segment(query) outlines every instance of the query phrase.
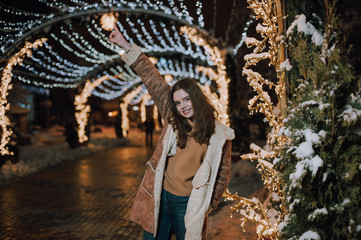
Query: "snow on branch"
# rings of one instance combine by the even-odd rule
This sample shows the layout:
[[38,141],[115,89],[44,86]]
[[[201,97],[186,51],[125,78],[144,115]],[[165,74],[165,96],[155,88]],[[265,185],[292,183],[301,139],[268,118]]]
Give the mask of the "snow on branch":
[[361,109],[358,109],[354,108],[350,105],[346,105],[346,108],[339,116],[343,121],[342,125],[345,126],[350,126],[355,123],[359,120],[360,120],[361,116]]
[[297,30],[298,32],[302,32],[306,35],[310,35],[311,37],[312,42],[317,46],[321,46],[323,44],[324,38],[322,35],[311,23],[307,22],[306,21],[306,16],[303,14],[299,15],[297,15],[295,20],[292,22],[291,26],[287,29],[286,34],[288,36],[292,34],[294,30]]

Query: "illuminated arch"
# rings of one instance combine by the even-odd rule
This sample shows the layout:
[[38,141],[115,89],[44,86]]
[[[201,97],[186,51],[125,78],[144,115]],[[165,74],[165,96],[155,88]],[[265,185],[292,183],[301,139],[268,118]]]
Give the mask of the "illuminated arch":
[[142,95],[140,110],[141,112],[141,121],[144,122],[146,121],[146,104],[150,99],[151,101],[151,97],[148,92],[147,94]]
[[[109,12],[121,12],[129,15],[131,14],[148,15],[160,17],[186,25],[181,28],[181,32],[186,35],[192,42],[200,46],[203,46],[211,58],[217,68],[217,72],[207,67],[200,67],[197,69],[216,81],[218,87],[220,99],[217,100],[221,103],[214,104],[219,114],[220,120],[229,125],[229,120],[227,112],[228,104],[228,86],[229,80],[226,75],[224,61],[224,57],[218,47],[211,47],[217,40],[210,36],[206,30],[198,26],[192,25],[188,22],[174,15],[165,14],[164,12],[147,9],[148,10],[137,8],[122,8],[116,7],[111,9],[101,7],[96,9],[89,9],[64,15],[59,15],[50,20],[48,20],[26,32],[9,47],[5,51],[5,56],[10,55],[12,51],[26,39],[43,33],[49,31],[51,26],[59,23],[81,18],[84,20],[87,16]],[[86,105],[87,99],[91,93],[91,91],[103,82],[102,77],[92,83],[88,82],[86,83],[82,93],[77,98],[75,101],[76,111],[77,109],[76,118],[80,128],[78,132],[80,142],[86,141],[85,128],[90,110],[90,106]],[[129,123],[127,119],[127,111],[124,107],[128,105],[131,100],[128,99],[130,93],[124,97],[124,103],[121,104],[123,117],[123,133],[129,130]],[[94,76],[107,66],[108,62],[99,66],[91,72],[88,72],[83,79],[91,79],[90,75]],[[216,102],[215,94],[213,94],[212,101]]]
[[[88,140],[88,136],[86,136],[85,129],[88,123],[88,119],[90,110],[91,110],[90,105],[86,104],[89,96],[90,96],[92,91],[99,85],[104,81],[109,79],[109,76],[101,76],[103,77],[99,78],[92,82],[88,79],[82,91],[79,95],[75,96],[75,100],[74,103],[76,112],[75,113],[76,122],[78,123],[78,132],[79,142],[82,143]],[[113,77],[117,77],[119,76],[115,76]]]
[[1,132],[0,155],[13,155],[14,153],[9,151],[6,145],[9,143],[12,132],[8,128],[10,121],[6,115],[6,111],[10,109],[10,105],[7,101],[6,97],[7,97],[9,91],[12,87],[11,81],[12,77],[12,71],[13,67],[17,65],[22,63],[23,59],[27,56],[31,56],[32,52],[31,49],[36,48],[43,45],[43,43],[48,39],[42,38],[37,40],[33,43],[25,42],[25,46],[18,52],[11,57],[8,62],[2,73],[0,91],[1,89],[0,102],[0,118]]
[[142,85],[141,85],[137,87],[137,88],[130,92],[125,95],[122,100],[122,103],[120,103],[120,107],[122,115],[122,126],[123,136],[126,137],[129,130],[129,129],[128,110],[128,108],[127,110],[129,104],[137,94],[139,94],[143,87]]
[[[228,106],[228,95],[229,97],[228,89],[228,85],[230,80],[227,76],[226,72],[225,59],[224,55],[218,47],[213,47],[198,33],[197,29],[190,27],[184,26],[180,29],[183,34],[187,34],[188,38],[193,42],[199,45],[204,47],[209,55],[211,60],[213,61],[217,68],[217,72],[210,68],[204,67],[199,67],[198,70],[203,72],[212,79],[216,81],[219,90],[219,94],[220,98],[218,99],[219,103],[214,106],[219,114],[219,119],[223,124],[229,125]],[[213,101],[215,101],[215,97],[213,95]]]

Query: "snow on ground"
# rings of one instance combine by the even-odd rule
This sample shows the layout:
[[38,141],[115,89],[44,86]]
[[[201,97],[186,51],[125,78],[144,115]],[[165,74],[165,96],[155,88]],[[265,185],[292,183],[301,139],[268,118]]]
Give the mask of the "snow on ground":
[[31,136],[31,145],[22,146],[20,149],[19,162],[15,163],[8,161],[3,165],[1,166],[0,177],[0,186],[22,177],[41,170],[64,161],[77,159],[95,152],[98,151],[118,146],[126,145],[129,140],[125,138],[121,139],[117,139],[113,127],[102,127],[102,132],[93,132],[91,135],[91,139],[87,145],[75,149],[69,148],[68,144],[65,141],[64,128],[60,126],[55,126],[48,129],[36,133]]

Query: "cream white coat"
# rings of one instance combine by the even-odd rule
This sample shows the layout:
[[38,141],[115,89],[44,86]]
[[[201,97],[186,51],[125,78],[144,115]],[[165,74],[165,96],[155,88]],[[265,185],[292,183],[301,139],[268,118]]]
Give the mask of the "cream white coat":
[[[226,140],[232,140],[234,137],[234,130],[219,122],[216,120],[216,125],[215,132],[210,139],[205,158],[192,181],[193,187],[187,207],[185,219],[186,231],[185,240],[202,240],[202,230],[204,219],[209,209],[213,190],[221,160],[223,146]],[[177,141],[176,136],[178,135],[173,130],[172,126],[169,125],[163,140],[164,147],[163,152],[158,165],[155,171],[155,176],[154,197],[155,201],[154,216],[155,230],[157,228],[163,180],[167,156],[172,156],[175,154]]]

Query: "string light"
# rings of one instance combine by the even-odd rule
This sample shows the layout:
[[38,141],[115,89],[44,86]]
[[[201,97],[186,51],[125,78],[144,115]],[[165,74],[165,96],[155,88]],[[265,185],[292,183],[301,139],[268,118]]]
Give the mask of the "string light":
[[202,14],[202,6],[203,8],[202,2],[198,1],[197,0],[196,5],[197,9],[196,12],[198,16],[198,22],[201,27],[204,27],[204,16]]
[[[36,63],[37,68],[30,62],[23,66],[30,74],[20,76],[21,80],[29,84],[35,82],[25,78],[31,78],[38,74],[47,84],[39,82],[33,84],[53,88],[54,86],[69,88],[69,86],[75,86],[75,84],[60,84],[63,82],[74,83],[83,81],[82,77],[95,70],[105,62],[109,62],[119,55],[117,54],[109,57],[93,48],[88,41],[73,30],[73,26],[70,22],[67,26],[68,30],[62,25],[60,34],[50,33],[50,36],[59,43],[72,54],[89,62],[89,67],[85,66],[83,68],[64,59],[57,55],[47,44],[48,53],[42,52],[38,54],[43,58],[35,57],[31,60]],[[136,23],[130,22],[137,29],[143,29],[137,36],[138,42],[145,37],[148,41],[152,41],[148,30],[150,28],[161,45],[155,44],[145,44],[143,52],[167,52],[171,50],[190,56],[195,59],[199,58],[203,60],[207,59],[203,50],[196,45],[194,45],[186,38],[181,39],[176,26],[171,27],[173,34],[170,35],[165,23],[159,20],[155,23],[152,19],[146,22],[141,21],[138,19]],[[135,5],[126,1],[111,2],[103,2],[103,4],[110,6],[119,7],[143,8],[147,9],[151,8],[162,11],[169,15],[173,14],[177,16],[181,19],[188,19],[191,24],[193,19],[189,15],[184,3],[180,1],[180,10],[174,3],[171,8],[166,7],[160,0],[155,4],[148,2],[144,6],[140,0]],[[58,4],[43,0],[39,1],[49,7],[58,9],[61,8],[68,13],[90,9],[100,6],[97,4],[91,4],[81,1],[72,1],[68,4],[64,3],[58,3]],[[87,31],[94,37],[105,47],[117,53],[120,49],[105,41],[108,37],[103,34],[102,29],[94,19],[91,19],[92,25],[86,23]],[[48,20],[39,17],[33,24],[40,25]],[[197,15],[202,16],[201,11],[202,5],[199,0],[196,4],[198,8]],[[6,27],[16,30],[13,23],[9,23]],[[49,53],[54,56],[58,60],[49,59]],[[26,32],[26,26],[23,27],[22,32]],[[161,33],[156,29],[162,29],[163,33]],[[121,28],[124,35],[125,28]],[[129,42],[134,42],[130,37]],[[200,26],[205,25],[201,21]],[[161,28],[155,27],[160,24]],[[164,35],[168,35],[165,40]],[[52,86],[50,82],[55,82]],[[179,13],[174,14],[175,10]],[[8,24],[4,21],[4,25]],[[167,44],[168,40],[171,44]],[[208,61],[208,64],[212,63]]]
[[22,76],[17,74],[13,74],[14,78],[26,84],[31,85],[32,85],[43,88],[57,88],[72,89],[76,88],[78,85],[78,83],[72,84],[67,83],[67,84],[58,83],[54,83],[48,84],[40,82],[36,80],[32,80],[25,78]]
[[238,51],[245,41],[245,40],[247,37],[247,32],[250,25],[252,24],[255,17],[254,15],[251,15],[250,21],[249,19],[246,23],[246,26],[244,28],[242,32],[242,37],[240,41],[234,48],[232,51],[233,55],[235,55],[239,52]]
[[141,121],[144,123],[146,120],[146,103],[151,100],[151,96],[149,94],[145,94],[142,96],[140,109],[141,111]]
[[166,59],[162,57],[158,63],[156,64],[157,68],[162,75],[170,75],[174,78],[178,79],[185,78],[194,78],[201,82],[201,83],[205,83],[208,79],[206,78],[204,74],[200,74],[200,73],[195,66],[191,63],[190,63],[186,66],[184,62],[182,61],[181,67],[178,60]]
[[[110,60],[118,57],[118,54],[108,56],[102,53],[101,53],[92,47],[91,44],[82,37],[76,33],[71,34],[65,30],[62,26],[61,29],[62,37],[60,38],[53,33],[49,34],[58,42],[61,43],[63,47],[76,56],[85,60],[88,62],[92,63],[99,64],[99,65]],[[81,51],[79,51],[65,43],[64,39],[65,39],[69,37],[70,41]],[[82,43],[78,42],[79,37]],[[77,35],[75,36],[72,35]]]
[[164,77],[165,80],[168,84],[172,82],[173,78],[174,77],[170,74],[166,74]]
[[81,81],[83,77],[82,75],[74,73],[66,72],[60,70],[57,72],[53,71],[49,69],[47,69],[55,74],[58,74],[64,76],[63,78],[59,78],[59,76],[57,76],[41,71],[36,70],[34,66],[27,64],[23,64],[22,66],[29,72],[23,73],[23,75],[34,76],[32,77],[37,77],[51,81],[58,82],[67,82],[72,83]]
[[122,126],[123,136],[126,137],[129,130],[128,110],[127,108],[129,104],[133,99],[143,88],[143,86],[141,85],[134,90],[129,93],[123,98],[123,102],[120,104],[120,108],[122,113]]
[[[231,213],[231,219],[234,213],[237,213],[241,215],[241,226],[243,231],[245,231],[244,226],[247,221],[253,222],[257,224],[257,232],[258,236],[263,235],[263,238],[257,238],[260,239],[276,239],[272,237],[277,235],[278,229],[274,227],[270,221],[264,221],[264,219],[268,219],[269,214],[268,213],[268,209],[266,209],[258,198],[246,199],[248,198],[241,197],[236,194],[231,194],[228,189],[227,189],[223,196],[225,199],[225,201],[240,201],[231,208],[232,212]],[[267,228],[267,235],[264,233]]]
[[2,155],[13,155],[14,153],[9,151],[7,144],[9,143],[12,132],[8,127],[10,124],[10,120],[6,115],[6,111],[10,110],[10,104],[8,103],[6,98],[10,89],[12,89],[11,78],[12,80],[12,70],[14,66],[21,64],[23,60],[26,56],[30,57],[32,53],[31,49],[35,49],[43,45],[43,43],[48,39],[42,38],[37,40],[33,43],[25,42],[25,46],[18,52],[10,58],[6,66],[2,72],[0,91],[1,92],[0,99],[0,121],[2,136],[1,134],[0,153]]
[[[46,70],[55,74],[59,74],[66,77],[77,77],[82,76],[88,72],[94,69],[94,67],[89,67],[85,69],[87,70],[83,70],[72,68],[68,68],[64,65],[59,64],[55,66],[51,63],[47,63],[32,55],[31,59],[39,66]],[[26,65],[24,61],[23,67],[30,71],[32,70],[30,70],[33,64],[30,63]],[[38,71],[34,70],[33,73],[35,74],[39,73],[39,75],[44,71]],[[35,69],[34,66],[33,69]],[[46,74],[41,74],[44,75]]]
[[[154,103],[153,117],[155,121],[155,130],[160,130],[160,128],[158,118],[158,109],[156,105]],[[164,124],[164,120],[162,118],[162,120]]]
[[[75,96],[75,100],[74,103],[76,112],[75,113],[76,122],[78,123],[78,132],[79,142],[82,143],[88,140],[88,138],[86,135],[85,129],[88,123],[88,121],[89,113],[91,109],[90,105],[86,104],[89,96],[90,96],[95,87],[99,85],[104,81],[109,79],[109,76],[101,76],[103,77],[99,78],[92,82],[88,79],[81,93],[80,94]],[[113,76],[116,77],[118,76]]]
[[[70,55],[82,59],[83,66],[65,59],[63,54],[59,54],[61,48],[53,48],[47,43],[28,60],[24,64],[21,71],[17,71],[14,75],[19,80],[25,83],[46,88],[60,87],[65,88],[77,88],[84,80],[84,76],[92,80],[96,74],[99,81],[104,76],[110,76],[100,84],[88,89],[89,85],[83,91],[84,96],[90,93],[105,99],[112,99],[123,96],[125,92],[132,88],[140,83],[140,79],[127,65],[119,65],[112,67],[113,61],[119,57],[118,53],[120,49],[105,39],[109,38],[104,33],[105,24],[115,21],[114,13],[104,13],[100,19],[93,13],[86,19],[84,36],[80,35],[70,20],[66,25],[60,26],[60,32],[49,32],[52,42],[56,42]],[[137,42],[145,53],[158,54],[167,53],[186,55],[190,62],[186,63],[183,59],[178,60],[170,56],[168,59],[163,57],[156,64],[162,75],[172,75],[172,81],[176,81],[180,78],[189,77],[196,78],[202,85],[210,85],[211,72],[204,69],[209,66],[217,66],[217,75],[215,79],[219,87],[218,93],[211,93],[209,87],[205,87],[212,96],[220,95],[222,106],[228,106],[228,92],[223,90],[228,83],[225,74],[224,60],[217,60],[222,57],[217,48],[211,49],[210,45],[205,44],[205,39],[201,44],[188,38],[190,34],[180,34],[179,24],[171,24],[161,19],[154,20],[150,19],[144,20],[133,15],[120,15],[125,20],[117,23],[125,38],[131,43]],[[45,26],[48,21],[59,14],[68,14],[86,11],[92,9],[113,8],[126,9],[125,13],[136,9],[153,10],[165,13],[164,17],[174,21],[174,15],[183,23],[193,24],[194,19],[198,26],[204,27],[204,18],[202,14],[202,1],[196,1],[196,19],[191,16],[184,1],[170,1],[164,2],[157,0],[140,0],[131,2],[123,0],[115,1],[104,1],[100,4],[96,3],[92,4],[78,0],[70,0],[65,3],[56,1],[44,0],[37,0],[47,8],[52,8],[54,13],[48,14],[18,13],[28,18],[21,23],[8,22],[4,21],[0,22],[7,31],[0,39],[2,51],[14,41],[9,41],[21,36],[35,26]],[[83,37],[88,34],[104,47],[114,53],[110,55],[104,54],[104,48],[100,51],[98,46],[92,45],[89,38]],[[218,107],[222,121],[228,122],[228,115],[224,115],[226,107]],[[194,60],[206,66],[201,68],[190,61]],[[107,70],[100,73],[102,66],[110,66]],[[15,14],[20,10],[5,11],[9,14]],[[128,35],[127,30],[130,26],[132,33]],[[122,75],[118,78],[111,77],[112,75]],[[128,26],[122,26],[120,22],[124,22]],[[144,96],[144,91],[141,91],[139,96]],[[50,27],[43,31],[52,31]],[[82,109],[87,113],[85,105]],[[128,103],[133,99],[127,99]],[[128,98],[132,95],[127,93]],[[82,126],[86,126],[83,121]],[[123,128],[127,132],[127,127]]]
[[204,47],[204,48],[209,56],[210,60],[215,64],[217,68],[217,72],[210,68],[200,67],[196,70],[201,71],[206,74],[205,75],[209,76],[216,81],[220,97],[219,102],[220,102],[220,106],[217,110],[219,114],[219,120],[225,124],[229,125],[229,117],[227,112],[228,106],[228,85],[231,80],[227,77],[224,57],[219,48],[210,46],[205,39],[204,39],[198,34],[196,29],[191,27],[183,26],[181,29],[181,33],[185,34],[192,42],[200,46]]
[[[107,100],[111,100],[122,96],[124,92],[141,82],[140,77],[133,72],[128,73],[124,71],[123,67],[115,70],[114,68],[110,68],[109,71],[104,72],[103,75],[109,75],[109,79],[108,80],[103,82],[105,84],[97,86],[97,88],[91,93],[94,95],[98,97],[100,97]],[[118,73],[119,78],[115,78],[110,75],[109,72]],[[126,66],[125,69],[126,69],[130,68]],[[104,86],[107,86],[111,89],[109,89]]]
[[221,108],[222,110],[222,105],[216,93],[212,92],[209,85],[204,85],[198,84],[202,90],[204,94],[208,97],[212,105],[217,111],[218,112]]
[[[117,7],[122,9],[129,8],[133,10],[137,8],[142,9],[152,9],[156,11],[161,11],[168,15],[172,15],[177,16],[179,20],[186,21],[190,24],[193,24],[193,19],[182,0],[180,2],[181,10],[176,7],[174,3],[170,3],[171,8],[164,5],[164,2],[158,0],[151,4],[148,0],[146,4],[141,1],[131,2],[123,0],[108,2],[102,1],[102,5],[97,3],[92,4],[82,1],[76,1],[72,0],[70,5],[62,2],[55,1],[37,0],[47,7],[59,12],[66,13],[82,12],[91,9],[98,9],[102,7]],[[3,51],[6,45],[7,46],[15,41],[13,37],[18,37],[33,27],[38,26],[47,21],[55,16],[55,13],[46,14],[42,14],[26,12],[16,9],[8,9],[11,7],[7,6],[1,10],[8,14],[32,18],[31,20],[28,20],[29,24],[23,24],[6,21],[0,21],[0,24],[4,25],[4,29],[8,30],[0,40]],[[204,27],[204,19],[200,11],[197,9],[198,20],[199,26]],[[198,0],[196,4],[201,11],[201,5]],[[13,26],[19,26],[16,28]],[[13,32],[10,35],[9,32]]]
[[113,13],[106,13],[108,14],[103,14],[100,20],[101,26],[104,30],[108,31],[112,31],[113,29],[113,23],[117,21]]
[[[75,46],[83,52],[85,53],[91,58],[95,60],[106,61],[108,61],[113,56],[109,56],[101,52],[100,52],[92,46],[90,42],[86,40],[83,36],[78,33],[73,31],[71,32],[67,31],[63,26],[61,27],[60,28],[61,32],[64,36],[71,37],[69,38]],[[97,56],[94,59],[93,56]],[[72,25],[69,26],[72,27]],[[64,37],[61,38],[64,39]]]
[[148,92],[147,88],[143,85],[143,87],[141,91],[136,95],[133,98],[130,103],[132,105],[139,105],[141,102],[144,95],[148,94]]
[[[261,19],[262,23],[257,25],[256,30],[261,36],[263,40],[258,40],[254,38],[242,38],[241,45],[243,40],[248,47],[255,47],[252,53],[244,56],[245,63],[242,73],[247,76],[247,81],[254,90],[256,94],[249,102],[249,106],[250,114],[257,112],[263,113],[272,130],[268,137],[266,146],[268,151],[254,144],[250,146],[253,153],[245,154],[241,156],[243,160],[258,160],[257,168],[261,175],[266,188],[272,193],[280,199],[279,211],[273,210],[277,212],[278,216],[276,219],[268,214],[268,210],[266,205],[260,203],[258,199],[249,199],[237,196],[237,194],[232,194],[228,191],[224,194],[225,200],[240,201],[232,208],[232,213],[237,212],[242,215],[241,222],[242,229],[246,221],[251,221],[258,224],[257,231],[258,239],[278,239],[278,225],[282,221],[284,216],[283,184],[280,179],[280,174],[274,167],[270,160],[277,158],[283,145],[288,141],[282,134],[278,134],[283,126],[283,119],[280,102],[282,97],[285,92],[284,77],[281,72],[280,65],[283,60],[277,56],[283,50],[279,41],[280,30],[278,27],[277,16],[282,16],[282,13],[277,13],[277,0],[265,1],[251,0],[247,0],[249,6],[255,14],[255,19]],[[278,79],[277,83],[273,83],[266,79],[260,74],[248,68],[257,64],[258,62],[265,59],[269,60],[271,65],[275,67]],[[274,89],[275,93],[278,98],[278,103],[275,107],[268,93],[264,89],[265,84],[270,90]],[[268,43],[267,51],[263,51],[266,49],[266,43]],[[232,53],[236,54],[237,50]]]
[[118,45],[111,44],[107,39],[109,37],[102,33],[102,28],[98,26],[98,25],[95,19],[91,19],[91,24],[87,23],[86,24],[87,31],[90,33],[93,38],[97,40],[100,44],[106,48],[111,50],[111,51],[115,52],[119,51],[120,47],[119,49]]
[[[47,42],[45,42],[44,45],[43,50],[47,50],[46,54],[45,51],[41,51],[39,48],[36,54],[41,56],[44,60],[44,64],[57,66],[56,67],[58,68],[68,72],[80,72],[84,74],[88,72],[93,70],[94,68],[98,66],[99,65],[89,66],[81,66],[77,64],[73,63],[62,57],[57,53],[53,51],[51,47],[49,46]],[[39,64],[41,64],[41,60],[39,59],[40,60],[36,61]]]

